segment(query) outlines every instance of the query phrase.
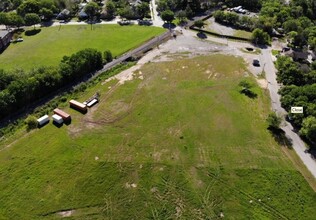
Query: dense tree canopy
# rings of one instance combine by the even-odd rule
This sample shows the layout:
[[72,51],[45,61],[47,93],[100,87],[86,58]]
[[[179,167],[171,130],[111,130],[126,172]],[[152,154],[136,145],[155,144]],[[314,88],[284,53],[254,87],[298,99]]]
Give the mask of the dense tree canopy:
[[26,14],[24,18],[25,22],[25,24],[30,26],[33,25],[34,25],[34,29],[35,29],[35,25],[41,22],[41,20],[39,16],[37,14],[33,13],[30,13]]
[[89,16],[90,20],[97,14],[100,9],[100,7],[94,2],[90,2],[85,6],[84,10],[87,14]]
[[25,108],[35,100],[41,98],[64,85],[77,79],[86,74],[102,68],[102,53],[93,49],[86,49],[69,56],[65,56],[58,67],[43,67],[31,70],[29,73],[22,70],[18,70],[8,73],[0,69],[0,118],[2,118],[13,113],[19,109]]
[[316,117],[312,116],[308,116],[310,117],[305,118],[302,123],[302,128],[300,129],[300,133],[304,136],[310,141],[316,143]]
[[173,21],[174,19],[174,14],[171,10],[167,10],[165,12],[164,10],[161,14],[161,17],[163,21],[165,21],[169,23]]

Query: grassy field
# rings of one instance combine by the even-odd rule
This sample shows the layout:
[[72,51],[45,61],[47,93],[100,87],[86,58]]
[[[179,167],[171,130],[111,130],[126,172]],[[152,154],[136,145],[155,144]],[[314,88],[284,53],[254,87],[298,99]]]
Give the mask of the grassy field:
[[[222,215],[227,219],[314,219],[316,200],[315,194],[280,146],[275,142],[267,130],[265,119],[269,111],[269,100],[265,91],[255,85],[255,80],[248,76],[241,58],[220,55],[161,63],[150,63],[134,74],[134,79],[118,86],[117,79],[90,89],[84,94],[74,98],[83,101],[97,91],[101,92],[101,102],[84,115],[66,107],[65,110],[71,114],[73,119],[71,125],[58,128],[51,124],[31,132],[0,152],[0,219],[56,219],[61,211],[74,211],[71,219],[217,219]],[[239,93],[238,82],[246,77],[253,83],[257,98],[251,99]]]
[[90,25],[63,25],[60,27],[51,27],[43,28],[36,35],[30,36],[23,35],[24,42],[12,44],[0,55],[0,68],[7,69],[17,68],[30,69],[36,66],[46,66],[57,65],[64,55],[70,55],[82,49],[89,48],[94,48],[102,52],[107,49],[111,50],[114,56],[119,55],[131,49],[136,47],[145,41],[165,31],[164,29],[155,27],[136,26],[128,26],[124,27],[117,25],[97,25],[93,25],[93,31]]

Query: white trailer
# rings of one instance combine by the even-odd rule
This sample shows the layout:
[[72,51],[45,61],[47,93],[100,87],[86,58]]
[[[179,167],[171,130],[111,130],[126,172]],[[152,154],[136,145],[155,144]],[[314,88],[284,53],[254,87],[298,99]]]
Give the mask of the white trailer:
[[63,118],[60,116],[56,114],[55,113],[52,117],[54,122],[58,124],[62,124],[63,122]]
[[96,104],[98,101],[98,99],[94,98],[96,99],[91,100],[88,104],[87,102],[87,107],[89,107],[89,108]]
[[38,119],[37,120],[39,126],[41,126],[47,123],[48,121],[49,123],[49,116],[47,115],[45,115],[43,116]]

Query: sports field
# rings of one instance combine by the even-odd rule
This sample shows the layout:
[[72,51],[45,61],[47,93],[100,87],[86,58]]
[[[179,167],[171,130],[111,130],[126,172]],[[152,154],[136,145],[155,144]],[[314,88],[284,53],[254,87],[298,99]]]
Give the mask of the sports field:
[[[27,30],[23,35],[24,42],[12,43],[0,56],[0,68],[7,69],[17,68],[30,69],[37,66],[48,66],[57,65],[63,56],[72,54],[80,50],[87,48],[94,48],[102,52],[105,50],[110,50],[114,57],[138,46],[144,42],[164,32],[164,29],[155,27],[135,26],[103,25],[96,24],[92,26],[86,25],[65,25],[52,27],[42,28],[39,33],[30,36],[26,36]],[[32,27],[29,31],[33,31]]]
[[[72,115],[72,124],[58,128],[51,123],[42,128],[31,132],[0,152],[0,219],[55,219],[64,215],[70,215],[76,219],[219,219],[224,216],[224,219],[313,219],[316,214],[316,195],[300,173],[295,168],[283,149],[273,139],[267,130],[265,119],[269,111],[269,100],[265,91],[257,86],[254,80],[248,74],[241,58],[222,55],[214,55],[176,61],[147,64],[134,73],[134,79],[121,85],[115,80],[88,89],[86,93],[75,98],[82,102],[97,91],[101,92],[101,102],[83,115],[67,107],[63,108]],[[239,93],[238,81],[246,77],[253,83],[257,98],[251,99]]]

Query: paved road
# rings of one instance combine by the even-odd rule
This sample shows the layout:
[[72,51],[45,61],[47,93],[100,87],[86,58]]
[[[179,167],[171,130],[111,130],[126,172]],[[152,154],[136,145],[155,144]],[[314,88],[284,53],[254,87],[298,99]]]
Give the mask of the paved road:
[[134,55],[145,52],[149,50],[167,40],[171,37],[171,33],[170,32],[166,32],[156,37],[145,43],[139,47],[131,51],[124,54],[118,58],[107,64],[99,71],[95,74],[95,76],[105,71],[110,69],[120,63],[126,60]]
[[[268,82],[268,87],[270,94],[272,105],[273,110],[279,114],[283,116],[286,112],[281,106],[280,99],[280,95],[278,94],[279,86],[276,80],[276,70],[273,63],[271,53],[271,48],[266,49],[262,49],[261,61],[264,66],[264,69],[266,74],[266,78]],[[304,143],[301,139],[298,134],[294,132],[291,124],[286,121],[282,126],[282,128],[286,135],[292,142],[293,148],[301,159],[305,165],[316,179],[316,163],[314,159],[312,159],[310,153],[305,153],[306,147]]]
[[152,0],[150,4],[150,8],[152,9],[152,14],[153,12],[152,18],[154,26],[161,26],[159,27],[163,26],[164,22],[161,18],[162,17],[158,16],[157,7],[156,0]]

